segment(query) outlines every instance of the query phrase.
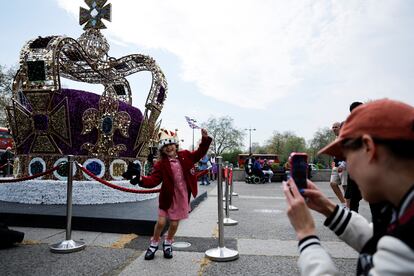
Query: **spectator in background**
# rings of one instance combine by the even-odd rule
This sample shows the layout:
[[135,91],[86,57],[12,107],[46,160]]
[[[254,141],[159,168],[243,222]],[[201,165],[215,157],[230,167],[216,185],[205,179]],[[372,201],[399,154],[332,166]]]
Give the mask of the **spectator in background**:
[[244,164],[244,168],[247,175],[249,175],[249,176],[253,174],[253,168],[255,164],[255,159],[253,157],[251,153],[250,153],[248,157],[248,159],[247,157]]
[[309,163],[308,166],[308,179],[312,179],[312,167]]
[[[339,158],[334,156],[334,160],[332,163],[332,168],[330,180],[330,184],[332,189],[341,203],[344,205],[346,204],[346,200],[345,199],[342,191],[340,187],[342,183],[341,182],[341,178],[339,174],[340,173],[341,173],[343,169],[340,165],[341,162],[344,161]],[[338,136],[340,131],[341,125],[341,123],[337,122],[335,122],[332,126],[332,130],[334,133],[337,138]]]
[[[209,158],[206,154],[199,162],[199,166],[198,167],[199,171],[201,171],[205,170],[210,169],[209,166],[210,159]],[[205,174],[200,177],[201,181],[200,185],[210,185],[210,181],[208,175],[209,174]]]
[[255,159],[255,161],[253,165],[253,174],[260,177],[262,180],[264,176],[263,170],[262,172],[261,159],[258,155]]
[[[345,197],[347,204],[346,204],[349,209],[358,213],[359,209],[359,203],[362,198],[361,193],[357,185],[353,179],[351,177],[349,173],[348,175],[347,184],[347,188],[346,188],[344,197]],[[363,104],[362,102],[353,102],[349,108],[351,113],[356,107],[357,107]]]
[[155,155],[151,153],[148,156],[146,161],[144,165],[144,175],[146,175],[146,176],[150,174],[153,168],[153,166],[157,160]]
[[271,168],[270,164],[269,164],[267,159],[264,159],[264,162],[262,170],[264,175],[266,176],[264,177],[267,177],[269,183],[271,183],[271,180],[274,174]]
[[286,179],[286,181],[290,179],[290,157],[289,157],[287,162],[285,162],[284,166],[286,177],[285,181]]
[[11,147],[7,147],[5,152],[1,155],[0,160],[0,166],[2,166],[3,174],[4,177],[8,176],[8,174],[12,174],[13,172],[13,165],[14,155],[12,151],[11,152]]
[[211,168],[210,169],[210,179],[211,181],[216,180],[217,170],[217,165],[215,161],[215,155],[213,154],[211,154],[210,159]]

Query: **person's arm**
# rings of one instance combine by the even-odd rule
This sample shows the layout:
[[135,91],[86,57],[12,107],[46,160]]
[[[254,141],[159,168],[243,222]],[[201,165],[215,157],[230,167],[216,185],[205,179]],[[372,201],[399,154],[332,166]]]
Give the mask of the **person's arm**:
[[312,181],[308,180],[307,184],[307,189],[305,189],[303,194],[307,199],[307,206],[312,209],[322,214],[326,217],[325,225],[333,231],[345,242],[359,252],[366,242],[371,238],[373,234],[371,226],[365,218],[358,214],[350,211],[344,207],[336,204],[326,197]]
[[202,138],[201,142],[196,151],[190,152],[190,157],[193,162],[194,163],[198,162],[202,157],[206,155],[210,145],[212,141],[212,138],[208,136],[208,134],[206,130],[204,129],[201,130]]
[[[414,275],[414,253],[413,249],[409,247],[406,243],[399,239],[395,237],[391,236],[385,236],[379,240],[376,253],[371,258],[367,260],[367,265],[364,269],[367,275]],[[408,239],[412,239],[412,233],[411,230],[407,237]]]
[[146,188],[152,188],[158,186],[162,181],[161,160],[154,165],[150,175],[146,176],[141,176],[139,183],[138,181],[139,186]]
[[284,194],[285,194],[288,207],[288,211],[287,213],[290,221],[296,232],[299,242],[299,250],[300,254],[298,264],[302,275],[337,275],[338,271],[334,265],[331,258],[323,248],[320,243],[319,239],[315,234],[315,225],[312,217],[303,197],[299,192],[292,179],[288,183],[284,182],[283,185]]
[[341,239],[357,251],[360,252],[363,247],[366,243],[373,235],[373,229],[371,224],[362,216],[357,213],[351,211],[346,207],[337,205],[334,210],[332,214],[325,220],[324,225],[331,229]]
[[316,236],[312,235],[306,237],[299,241],[299,254],[298,265],[302,276],[303,275],[311,276],[328,275],[337,275],[339,274],[330,256],[321,245],[319,238]]

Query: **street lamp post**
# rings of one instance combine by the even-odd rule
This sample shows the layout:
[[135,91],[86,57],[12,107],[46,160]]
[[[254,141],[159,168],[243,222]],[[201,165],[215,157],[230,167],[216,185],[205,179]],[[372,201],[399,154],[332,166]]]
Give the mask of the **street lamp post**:
[[249,128],[244,130],[248,130],[249,132],[249,154],[253,153],[252,152],[251,141],[251,133],[252,131],[256,131],[256,129],[254,128]]

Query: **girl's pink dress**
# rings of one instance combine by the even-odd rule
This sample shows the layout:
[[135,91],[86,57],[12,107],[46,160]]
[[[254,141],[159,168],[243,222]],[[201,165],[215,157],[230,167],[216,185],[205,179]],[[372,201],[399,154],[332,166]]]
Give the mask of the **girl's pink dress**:
[[170,207],[167,211],[159,209],[159,216],[166,217],[172,220],[179,220],[188,218],[188,214],[190,210],[188,202],[188,192],[187,185],[184,178],[181,165],[178,159],[169,159],[174,181],[174,192],[173,199],[172,203]]

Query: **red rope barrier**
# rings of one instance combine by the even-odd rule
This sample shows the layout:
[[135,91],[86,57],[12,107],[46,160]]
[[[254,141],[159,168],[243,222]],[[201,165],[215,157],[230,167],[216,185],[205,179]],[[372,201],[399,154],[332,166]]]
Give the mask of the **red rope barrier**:
[[198,178],[204,175],[208,174],[209,170],[201,170],[203,171],[199,171],[195,173],[196,178]]
[[224,167],[226,168],[223,168],[223,175],[224,179],[227,179],[228,177],[228,168]]
[[229,185],[232,185],[233,181],[233,171],[231,168],[229,171]]
[[84,172],[89,176],[102,184],[114,189],[126,192],[135,193],[159,193],[161,189],[144,190],[140,190],[127,188],[113,184],[105,180],[98,177],[94,174],[88,170],[80,164],[76,162],[76,165]]
[[0,183],[5,183],[20,182],[22,181],[34,179],[39,177],[42,176],[49,174],[56,170],[61,166],[60,165],[53,167],[53,168],[41,173],[26,177],[22,178],[6,179],[2,179],[1,178]]
[[0,169],[1,169],[7,165],[7,163],[3,164],[1,167],[0,165]]

